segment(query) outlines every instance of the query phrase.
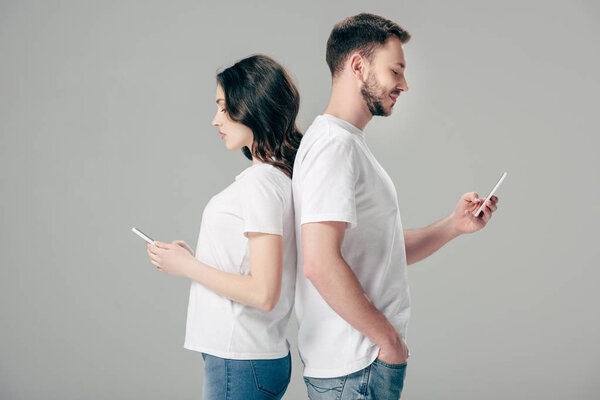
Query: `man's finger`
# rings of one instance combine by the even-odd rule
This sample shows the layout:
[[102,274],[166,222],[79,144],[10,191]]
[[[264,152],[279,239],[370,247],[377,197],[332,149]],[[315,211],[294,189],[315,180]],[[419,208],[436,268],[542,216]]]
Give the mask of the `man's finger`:
[[483,219],[485,222],[486,213],[487,215],[490,211],[484,206],[481,210],[477,218]]
[[492,211],[490,210],[486,207],[484,207],[483,211],[482,209],[483,215],[483,221],[486,223],[490,220]]

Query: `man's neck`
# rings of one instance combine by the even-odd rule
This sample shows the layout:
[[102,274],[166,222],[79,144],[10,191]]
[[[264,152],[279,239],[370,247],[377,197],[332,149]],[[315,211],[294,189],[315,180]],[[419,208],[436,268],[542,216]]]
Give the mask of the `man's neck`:
[[324,113],[328,114],[348,122],[355,126],[362,131],[373,117],[360,94],[352,92],[352,88],[347,85],[339,84],[334,83],[329,103]]

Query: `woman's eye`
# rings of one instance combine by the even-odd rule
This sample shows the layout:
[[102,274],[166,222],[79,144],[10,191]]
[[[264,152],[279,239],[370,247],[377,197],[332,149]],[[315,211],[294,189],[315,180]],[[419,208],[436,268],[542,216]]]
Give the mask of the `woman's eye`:
[[226,109],[222,109],[221,112],[225,113],[226,111]]
[[391,71],[396,75],[398,75],[398,72],[394,70]]

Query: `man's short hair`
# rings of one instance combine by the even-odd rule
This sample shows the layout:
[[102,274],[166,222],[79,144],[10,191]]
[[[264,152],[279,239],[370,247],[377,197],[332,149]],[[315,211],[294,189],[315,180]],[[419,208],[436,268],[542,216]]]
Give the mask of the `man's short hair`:
[[345,61],[352,52],[358,51],[360,55],[370,60],[375,50],[379,47],[384,45],[388,38],[395,36],[403,43],[408,42],[411,37],[409,33],[394,22],[377,15],[366,13],[362,13],[347,18],[335,25],[327,41],[326,60],[333,76],[342,70]]

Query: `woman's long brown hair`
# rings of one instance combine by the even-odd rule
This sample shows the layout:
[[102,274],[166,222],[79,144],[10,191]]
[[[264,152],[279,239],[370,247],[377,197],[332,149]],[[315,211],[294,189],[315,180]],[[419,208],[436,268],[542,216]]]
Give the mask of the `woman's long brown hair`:
[[254,137],[252,149],[245,147],[241,150],[248,159],[256,158],[261,162],[273,165],[281,170],[291,178],[293,173],[293,166],[297,150],[301,141],[302,135],[296,125],[296,118],[298,113],[300,100],[299,92],[284,68],[270,57],[263,55],[254,55],[239,61],[232,66],[217,74],[217,82],[222,88],[225,94],[226,109],[231,119],[243,124],[252,130]]

